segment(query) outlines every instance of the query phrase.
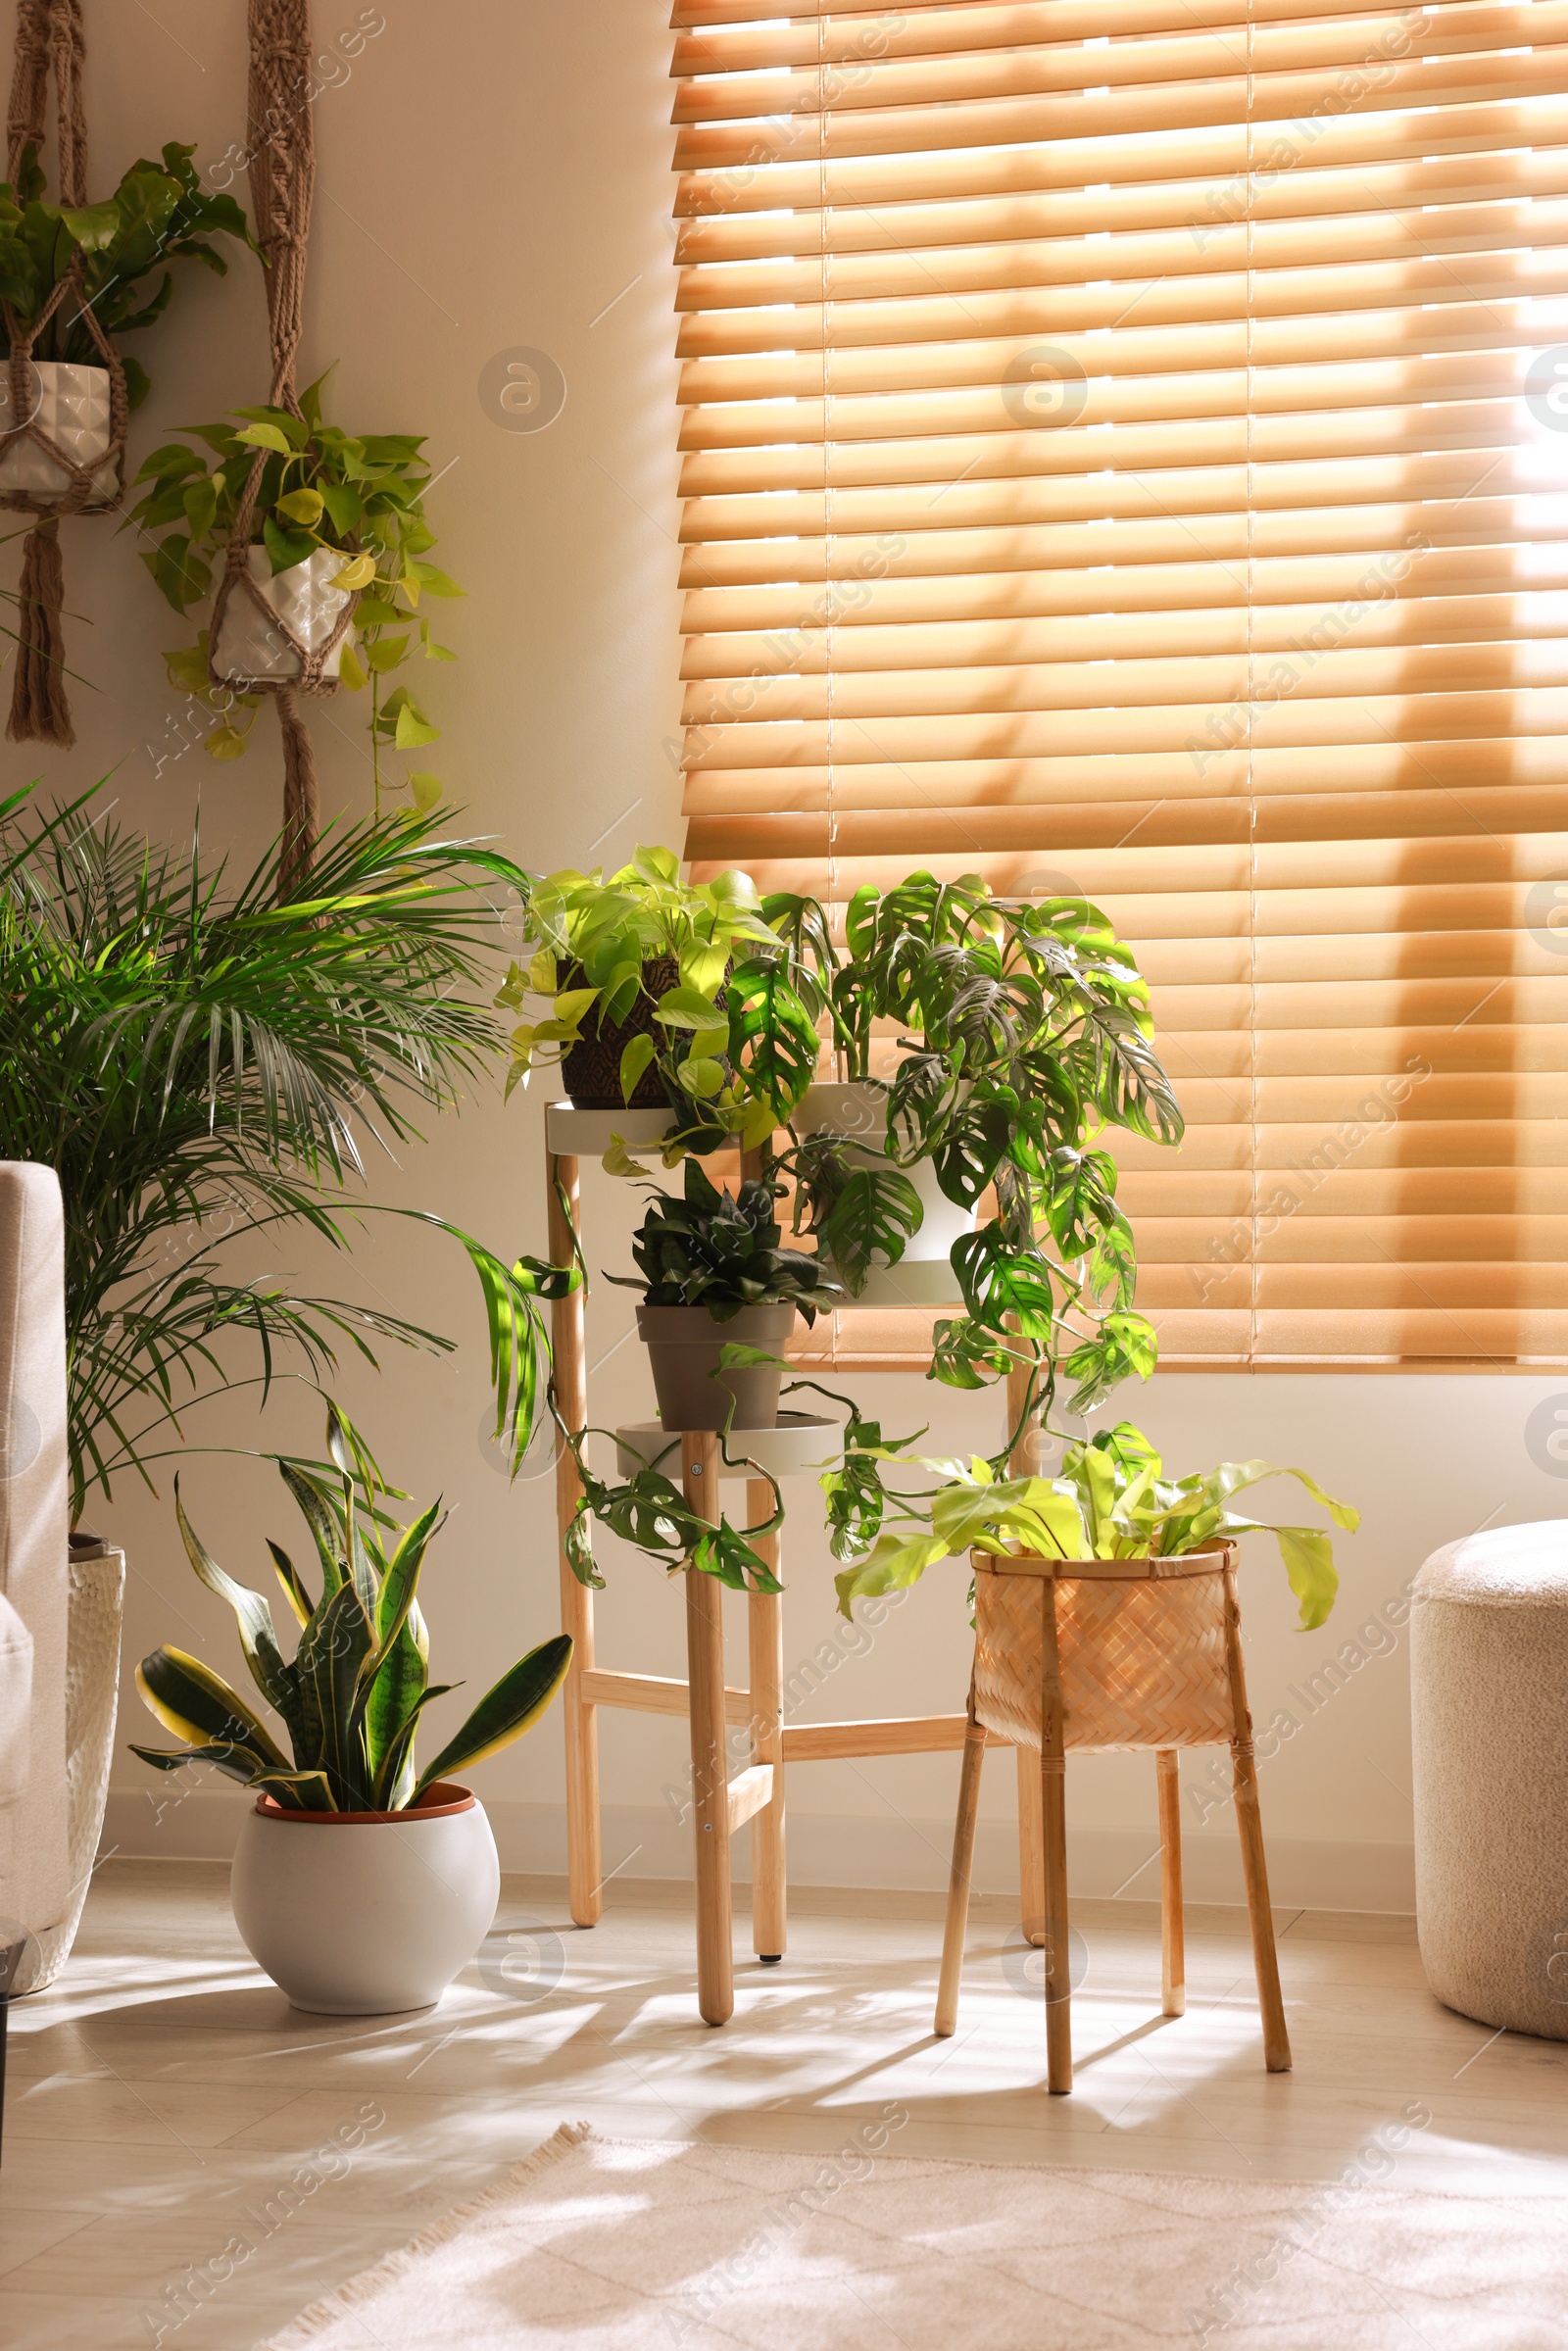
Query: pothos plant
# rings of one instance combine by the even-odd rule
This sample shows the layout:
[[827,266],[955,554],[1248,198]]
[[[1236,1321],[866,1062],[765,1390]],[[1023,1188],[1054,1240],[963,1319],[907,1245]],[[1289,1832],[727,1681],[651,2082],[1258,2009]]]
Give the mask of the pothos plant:
[[[976,1549],[1002,1555],[1026,1553],[1071,1559],[1178,1556],[1257,1532],[1274,1534],[1304,1631],[1324,1623],[1339,1590],[1330,1534],[1321,1528],[1254,1519],[1232,1511],[1230,1498],[1245,1489],[1279,1475],[1294,1478],[1327,1510],[1335,1526],[1352,1533],[1360,1522],[1355,1508],[1329,1495],[1307,1473],[1258,1460],[1220,1463],[1215,1469],[1170,1481],[1158,1450],[1128,1421],[1067,1445],[1056,1476],[1011,1475],[1008,1448],[992,1457],[950,1458],[913,1455],[919,1436],[886,1439],[879,1424],[863,1420],[851,1398],[833,1397],[849,1410],[842,1457],[822,1475],[833,1554],[851,1563],[836,1578],[842,1613],[851,1616],[855,1599],[912,1585],[936,1562]],[[890,1489],[883,1473],[888,1463],[932,1473],[937,1485]],[[729,1359],[756,1352],[731,1347]]]
[[1155,1333],[1134,1306],[1136,1264],[1132,1233],[1115,1199],[1117,1168],[1105,1139],[1114,1128],[1172,1145],[1184,1130],[1169,1080],[1154,1052],[1147,987],[1105,914],[1082,900],[1000,900],[977,874],[948,884],[919,871],[886,894],[861,888],[849,903],[841,955],[814,901],[785,895],[764,900],[762,914],[817,984],[801,992],[825,1022],[846,1078],[869,1080],[876,1023],[898,1024],[898,1065],[887,1088],[887,1167],[867,1166],[833,1137],[793,1138],[772,1164],[797,1184],[797,1226],[819,1234],[852,1294],[862,1285],[873,1251],[895,1264],[919,1209],[903,1168],[929,1159],[945,1197],[972,1210],[991,1193],[995,1210],[951,1252],[964,1315],[938,1323],[929,1377],[970,1389],[1026,1366],[1041,1408],[1053,1400],[1059,1364],[1076,1384],[1072,1408],[1083,1411],[1131,1372],[1147,1378],[1156,1356]]
[[[731,1137],[751,1149],[787,1122],[812,1077],[818,1049],[814,975],[769,924],[749,874],[726,870],[710,883],[683,884],[674,851],[639,846],[630,862],[611,876],[563,869],[535,883],[526,906],[530,961],[514,963],[497,1003],[528,1014],[514,1031],[509,1092],[538,1067],[559,1064],[591,1027],[621,1026],[643,1010],[647,1019],[621,1050],[618,1081],[627,1102],[647,1070],[655,1068],[675,1115],[663,1157],[669,1166],[688,1151],[710,1151]],[[635,1177],[643,1172],[622,1150],[605,1162],[616,1173]]]
[[[209,238],[221,234],[256,251],[242,207],[230,196],[207,190],[191,166],[194,147],[171,142],[162,150],[162,165],[144,158],[131,165],[113,195],[89,207],[61,207],[45,201],[46,178],[33,144],[27,144],[15,184],[0,180],[0,296],[24,326],[39,318],[56,287],[79,262],[82,300],[63,299],[45,324],[31,350],[34,361],[102,367],[104,357],[86,322],[89,310],[111,340],[148,327],[165,313],[173,292],[173,274],[168,269],[150,293],[144,282],[168,258],[195,259],[221,276],[228,263]],[[121,354],[129,405],[137,408],[149,388],[147,373],[134,358]],[[0,353],[10,357],[9,337],[0,318]]]
[[[300,415],[279,407],[237,408],[229,420],[182,429],[213,453],[210,460],[184,442],[168,443],[148,456],[132,486],[151,485],[126,520],[150,534],[165,534],[142,557],[169,604],[184,617],[209,598],[235,525],[240,501],[258,449],[266,454],[252,528],[253,543],[265,548],[274,577],[327,548],[343,558],[329,585],[360,592],[353,622],[358,638],[342,650],[340,676],[349,691],[368,691],[376,813],[392,784],[383,765],[386,753],[418,754],[441,734],[408,684],[390,680],[412,661],[452,661],[457,655],[434,638],[424,600],[458,598],[466,592],[426,558],[435,541],[422,508],[431,473],[420,435],[349,433],[322,418],[323,376],[300,395]],[[208,631],[194,645],[166,655],[171,682],[220,713],[205,747],[218,759],[243,756],[259,698],[211,683]],[[433,807],[441,796],[440,780],[421,767],[404,777],[416,810]]]

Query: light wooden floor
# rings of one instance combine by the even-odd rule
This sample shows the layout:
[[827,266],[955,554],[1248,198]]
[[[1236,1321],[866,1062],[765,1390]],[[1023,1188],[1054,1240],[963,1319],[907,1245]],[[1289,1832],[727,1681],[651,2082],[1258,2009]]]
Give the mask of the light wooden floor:
[[889,2152],[1257,2177],[1330,2178],[1407,2113],[1428,2114],[1396,2161],[1400,2183],[1568,2186],[1568,2045],[1491,2033],[1442,2008],[1426,1989],[1408,1921],[1317,1913],[1278,1914],[1295,2074],[1264,2075],[1243,1914],[1215,1908],[1189,1913],[1189,2014],[1160,2021],[1157,1915],[1152,1904],[1079,1904],[1076,2095],[1047,2099],[1041,1999],[1006,1902],[976,1900],[958,2034],[941,2043],[930,2033],[940,1941],[940,1903],[922,1895],[794,1893],[790,1955],[777,1969],[741,1961],[735,2022],[715,2033],[695,2019],[689,1900],[682,1887],[616,1883],[605,1922],[590,1934],[570,1930],[557,1882],[510,1878],[487,1951],[435,2012],[382,2023],[299,2016],[246,1959],[226,1908],[226,1871],[215,1865],[114,1863],[102,1871],[63,1984],[15,2010],[0,2213],[0,2337],[11,2351],[110,2351],[161,2342],[183,2351],[238,2351],[493,2178],[568,2119],[588,2119],[608,2134],[682,2136],[834,2152],[873,2117],[892,2124]]

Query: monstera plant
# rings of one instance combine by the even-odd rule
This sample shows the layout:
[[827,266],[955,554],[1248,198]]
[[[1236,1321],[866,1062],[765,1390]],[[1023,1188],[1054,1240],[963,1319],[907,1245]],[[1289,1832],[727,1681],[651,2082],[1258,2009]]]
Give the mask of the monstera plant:
[[[818,978],[815,998],[846,1082],[806,1097],[775,1166],[797,1184],[798,1222],[816,1235],[852,1296],[861,1290],[873,1260],[898,1267],[919,1226],[944,1201],[961,1213],[948,1257],[965,1312],[937,1326],[931,1377],[967,1389],[1027,1366],[1040,1403],[1053,1395],[1059,1365],[1075,1384],[1074,1408],[1084,1409],[1131,1372],[1146,1376],[1155,1360],[1154,1332],[1134,1307],[1136,1265],[1132,1233],[1115,1198],[1114,1130],[1172,1145],[1184,1130],[1170,1083],[1154,1051],[1147,986],[1105,915],[1082,900],[1007,901],[973,874],[946,884],[921,871],[886,893],[861,888],[849,903],[841,954],[815,902],[778,895],[763,902],[763,917]],[[884,1079],[871,1074],[879,1028],[895,1030],[896,1068]]]

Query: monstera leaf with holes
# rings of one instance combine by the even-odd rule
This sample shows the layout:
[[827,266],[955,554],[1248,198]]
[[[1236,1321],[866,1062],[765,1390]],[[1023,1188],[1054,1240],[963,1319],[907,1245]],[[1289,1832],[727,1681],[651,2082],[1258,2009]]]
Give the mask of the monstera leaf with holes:
[[303,1515],[316,1555],[316,1583],[275,1541],[267,1546],[299,1631],[292,1658],[285,1658],[268,1598],[234,1579],[211,1557],[186,1516],[175,1481],[175,1520],[197,1579],[232,1608],[247,1667],[262,1704],[258,1706],[199,1659],[176,1647],[159,1646],[137,1669],[137,1686],[150,1711],[184,1743],[173,1751],[133,1745],[139,1758],[163,1772],[199,1760],[274,1798],[284,1809],[311,1812],[395,1812],[414,1808],[432,1788],[517,1739],[542,1716],[568,1669],[573,1642],[558,1635],[513,1664],[421,1771],[414,1749],[425,1707],[456,1688],[428,1682],[428,1637],[416,1597],[426,1552],[444,1523],[438,1500],[401,1530],[391,1524],[366,1475],[366,1461],[333,1412],[327,1423],[335,1478],[300,1461],[279,1459],[280,1475]]

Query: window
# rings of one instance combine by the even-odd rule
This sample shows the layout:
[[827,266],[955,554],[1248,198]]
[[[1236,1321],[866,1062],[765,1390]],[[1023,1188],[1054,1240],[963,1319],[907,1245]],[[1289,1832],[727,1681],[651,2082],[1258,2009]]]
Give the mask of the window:
[[[1544,1364],[1568,1352],[1568,6],[1446,3],[1418,12],[1222,0],[987,0],[761,17],[734,0],[691,0],[673,19],[683,472],[688,853],[701,875],[729,862],[834,901],[917,866],[1102,904],[1138,953],[1189,1127],[1179,1153],[1121,1140],[1122,1185],[1166,1366],[1310,1368]],[[842,1316],[840,1361],[918,1355],[918,1335],[893,1317]]]

